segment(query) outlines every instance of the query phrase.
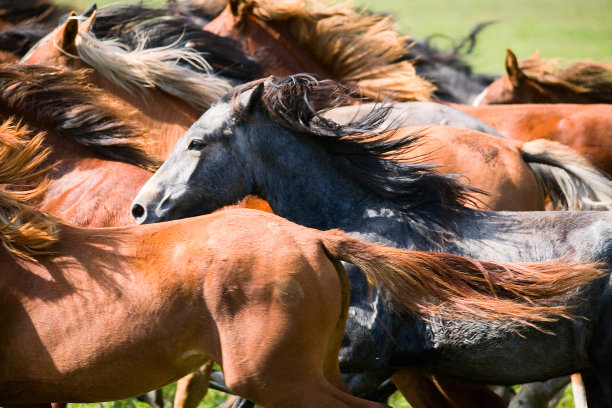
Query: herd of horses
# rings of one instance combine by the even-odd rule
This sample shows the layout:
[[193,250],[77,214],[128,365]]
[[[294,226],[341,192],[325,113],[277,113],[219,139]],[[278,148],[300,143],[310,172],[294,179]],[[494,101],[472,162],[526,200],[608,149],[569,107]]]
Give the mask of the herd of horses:
[[497,79],[472,73],[456,54],[448,55],[395,33],[391,17],[358,12],[348,5],[264,0],[178,1],[154,9],[140,5],[114,6],[68,14],[43,0],[26,0],[0,9],[0,235],[3,264],[0,276],[0,406],[22,407],[116,400],[141,395],[178,380],[175,407],[195,408],[207,390],[214,360],[221,368],[210,384],[236,394],[233,407],[381,407],[396,387],[414,408],[516,407],[489,386],[541,382],[567,376],[584,383],[588,408],[612,407],[612,215],[612,103],[612,67],[587,60],[567,67],[535,56],[521,62],[508,50],[507,76]]

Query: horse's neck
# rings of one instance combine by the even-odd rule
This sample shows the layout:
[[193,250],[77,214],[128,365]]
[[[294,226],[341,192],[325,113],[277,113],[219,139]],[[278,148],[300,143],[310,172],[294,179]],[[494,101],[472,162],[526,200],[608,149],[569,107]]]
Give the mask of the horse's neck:
[[151,176],[150,172],[130,164],[108,160],[71,140],[53,132],[47,132],[46,143],[54,149],[46,163],[53,166],[49,174],[51,182],[41,199],[38,207],[78,226],[101,227],[125,225],[134,223],[129,210],[131,200]]
[[317,58],[307,49],[299,44],[280,22],[266,22],[246,12],[238,22],[232,13],[228,5],[221,14],[203,28],[205,30],[217,35],[231,38],[239,42],[242,48],[249,54],[264,63],[265,75],[286,76],[303,72],[313,73],[323,78],[332,78],[331,74],[319,63]]
[[383,211],[384,203],[369,195],[365,190],[332,164],[328,153],[317,143],[304,136],[292,134],[279,127],[270,128],[264,125],[254,137],[260,140],[248,146],[249,151],[255,156],[271,158],[259,167],[253,169],[256,192],[269,203],[274,213],[302,225],[317,229],[348,228],[347,223],[364,214],[370,209]]
[[90,77],[93,83],[108,93],[108,98],[120,106],[120,111],[128,113],[141,126],[150,130],[152,138],[158,142],[154,150],[148,153],[164,160],[169,155],[177,141],[196,120],[201,116],[202,112],[179,100],[157,89],[141,89],[130,93],[95,71]]

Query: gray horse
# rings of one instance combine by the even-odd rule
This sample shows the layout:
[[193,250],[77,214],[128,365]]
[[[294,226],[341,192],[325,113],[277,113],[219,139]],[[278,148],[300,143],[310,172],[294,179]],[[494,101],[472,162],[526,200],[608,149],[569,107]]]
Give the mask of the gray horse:
[[389,108],[377,107],[360,120],[341,126],[320,116],[314,106],[320,107],[326,95],[341,103],[339,87],[330,81],[317,82],[307,76],[295,76],[241,87],[206,112],[179,141],[171,155],[134,200],[132,211],[138,223],[157,222],[208,213],[254,193],[268,201],[275,213],[300,224],[320,229],[340,228],[361,239],[413,249],[453,253],[474,258],[506,262],[544,261],[559,258],[569,261],[597,260],[604,262],[607,274],[587,287],[574,312],[583,318],[544,323],[538,328],[526,327],[510,322],[475,319],[447,321],[436,315],[424,320],[409,314],[399,314],[388,308],[386,291],[370,293],[361,271],[347,264],[351,285],[351,306],[340,358],[341,370],[352,375],[348,384],[353,392],[365,395],[399,369],[410,368],[477,384],[516,384],[543,380],[576,372],[583,372],[590,408],[612,407],[612,291],[609,274],[612,251],[612,215],[608,212],[488,212],[469,209],[464,205],[470,191],[449,176],[437,174],[428,166],[390,161],[389,154],[409,148],[419,136],[394,141],[375,131],[386,118]]

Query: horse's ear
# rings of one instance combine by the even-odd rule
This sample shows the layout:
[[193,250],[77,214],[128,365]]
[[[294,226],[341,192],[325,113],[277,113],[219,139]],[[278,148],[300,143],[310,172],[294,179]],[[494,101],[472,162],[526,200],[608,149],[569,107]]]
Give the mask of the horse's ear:
[[514,53],[509,49],[507,49],[506,62],[505,60],[506,67],[506,71],[511,82],[514,87],[518,87],[521,82],[524,78],[524,75],[520,69],[518,63],[517,59]]
[[240,103],[242,107],[242,111],[245,115],[249,115],[253,113],[257,105],[262,97],[265,86],[263,82],[255,87],[245,92],[240,95]]
[[534,59],[535,59],[539,60],[540,58],[540,53],[538,49],[536,49],[533,54],[532,57]]
[[79,29],[80,31],[84,32],[88,32],[90,31],[92,27],[96,17],[97,11],[95,8],[95,4],[89,11],[83,15],[89,14],[88,18],[84,22],[80,24]]
[[78,15],[73,11],[69,15],[67,20],[62,27],[60,27],[55,35],[54,39],[56,44],[61,47],[61,49],[66,51],[73,52],[75,48],[75,42],[79,27],[78,21],[75,17]]

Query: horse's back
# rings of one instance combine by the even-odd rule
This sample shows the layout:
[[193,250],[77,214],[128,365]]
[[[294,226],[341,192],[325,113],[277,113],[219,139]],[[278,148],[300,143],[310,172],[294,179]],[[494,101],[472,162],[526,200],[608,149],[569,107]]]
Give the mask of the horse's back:
[[477,205],[488,210],[510,210],[515,211],[541,209],[543,205],[542,193],[531,170],[522,158],[516,142],[496,137],[480,132],[448,126],[431,126],[425,127],[416,126],[403,128],[395,133],[394,137],[402,137],[414,132],[424,132],[427,136],[424,143],[417,145],[410,153],[411,158],[424,159],[439,166],[443,173],[459,175],[460,180],[489,194],[476,196],[478,200]]

